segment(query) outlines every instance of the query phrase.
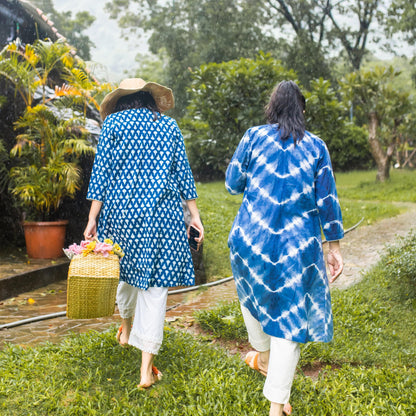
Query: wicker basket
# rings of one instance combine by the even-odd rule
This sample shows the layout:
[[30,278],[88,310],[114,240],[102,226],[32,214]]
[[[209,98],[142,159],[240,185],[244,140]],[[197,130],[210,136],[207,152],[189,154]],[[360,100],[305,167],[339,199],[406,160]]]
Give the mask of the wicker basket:
[[119,257],[111,253],[107,258],[100,254],[91,253],[86,256],[78,255],[73,257],[70,263],[68,274],[67,287],[67,317],[73,319],[84,319],[110,316],[114,314],[117,288],[119,280]]

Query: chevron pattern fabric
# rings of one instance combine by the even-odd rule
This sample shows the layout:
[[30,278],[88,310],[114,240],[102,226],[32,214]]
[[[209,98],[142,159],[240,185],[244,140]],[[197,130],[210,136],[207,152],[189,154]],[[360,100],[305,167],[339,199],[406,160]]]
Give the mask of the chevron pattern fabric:
[[187,236],[181,199],[189,200],[197,197],[196,188],[185,150],[183,138],[176,121],[164,115],[155,122],[151,111],[144,109],[132,109],[111,114],[104,120],[86,199],[103,201],[98,227],[98,235],[100,239],[109,238],[120,244],[125,254],[120,263],[120,279],[133,286],[143,289],[154,287],[188,286],[194,284],[194,270]]
[[329,342],[333,335],[333,326],[329,286],[322,252],[321,225],[327,241],[340,240],[344,235],[340,209],[329,154],[323,141],[307,131],[304,137],[295,147],[292,139],[281,141],[277,124],[254,127],[248,130],[242,139],[228,167],[226,174],[226,188],[232,194],[244,193],[243,200],[232,227],[228,240],[232,268],[240,301],[261,324],[266,334],[298,342],[319,341]]

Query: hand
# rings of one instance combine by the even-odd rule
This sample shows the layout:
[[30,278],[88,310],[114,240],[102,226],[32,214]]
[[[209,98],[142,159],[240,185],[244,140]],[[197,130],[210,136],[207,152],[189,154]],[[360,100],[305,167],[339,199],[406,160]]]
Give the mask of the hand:
[[337,249],[330,249],[328,253],[327,260],[327,262],[331,276],[329,280],[330,283],[332,283],[341,275],[344,266],[342,257],[340,251]]
[[92,240],[96,238],[97,238],[96,221],[92,219],[90,219],[84,231],[84,236],[85,240]]

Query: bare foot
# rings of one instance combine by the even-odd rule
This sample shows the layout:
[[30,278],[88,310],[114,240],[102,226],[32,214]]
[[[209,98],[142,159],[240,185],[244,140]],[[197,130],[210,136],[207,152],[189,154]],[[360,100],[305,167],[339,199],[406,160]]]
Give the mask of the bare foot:
[[145,389],[150,387],[162,378],[162,373],[154,366],[152,366],[151,372],[142,372],[141,375],[140,383],[137,387],[140,389]]
[[292,412],[292,406],[288,403],[284,404],[275,403],[271,402],[270,411],[269,416],[277,416],[290,415]]
[[128,328],[124,328],[124,326],[120,335],[119,342],[122,346],[128,345],[129,338],[130,334],[130,330]]
[[120,345],[124,347],[128,346],[128,342],[131,330],[131,324],[132,318],[122,319],[122,323],[118,330],[116,337],[116,338]]

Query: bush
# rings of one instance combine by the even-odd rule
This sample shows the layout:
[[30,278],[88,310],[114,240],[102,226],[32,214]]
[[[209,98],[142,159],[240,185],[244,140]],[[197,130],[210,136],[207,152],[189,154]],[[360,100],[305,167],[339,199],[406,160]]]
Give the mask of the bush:
[[363,128],[348,122],[345,116],[346,110],[338,99],[336,92],[328,81],[321,78],[310,82],[310,92],[305,92],[305,97],[307,101],[305,114],[307,130],[319,136],[326,143],[331,156],[331,159],[334,170],[339,171],[350,171],[356,169],[365,169],[372,168],[375,164],[370,151],[368,140],[368,132]]
[[218,64],[214,63],[202,66],[191,75],[193,79],[190,90],[190,104],[187,110],[187,114],[180,123],[185,139],[188,155],[195,176],[200,180],[209,180],[223,178],[227,166],[238,144],[246,130],[253,126],[265,123],[264,112],[264,107],[267,103],[273,87],[280,81],[289,79],[296,80],[296,73],[283,67],[280,61],[275,60],[271,56],[260,53],[256,59],[241,59]]
[[406,237],[400,240],[400,244],[388,248],[388,252],[384,260],[386,263],[386,276],[393,282],[397,289],[399,297],[401,300],[414,302],[416,307],[416,232],[414,231]]

